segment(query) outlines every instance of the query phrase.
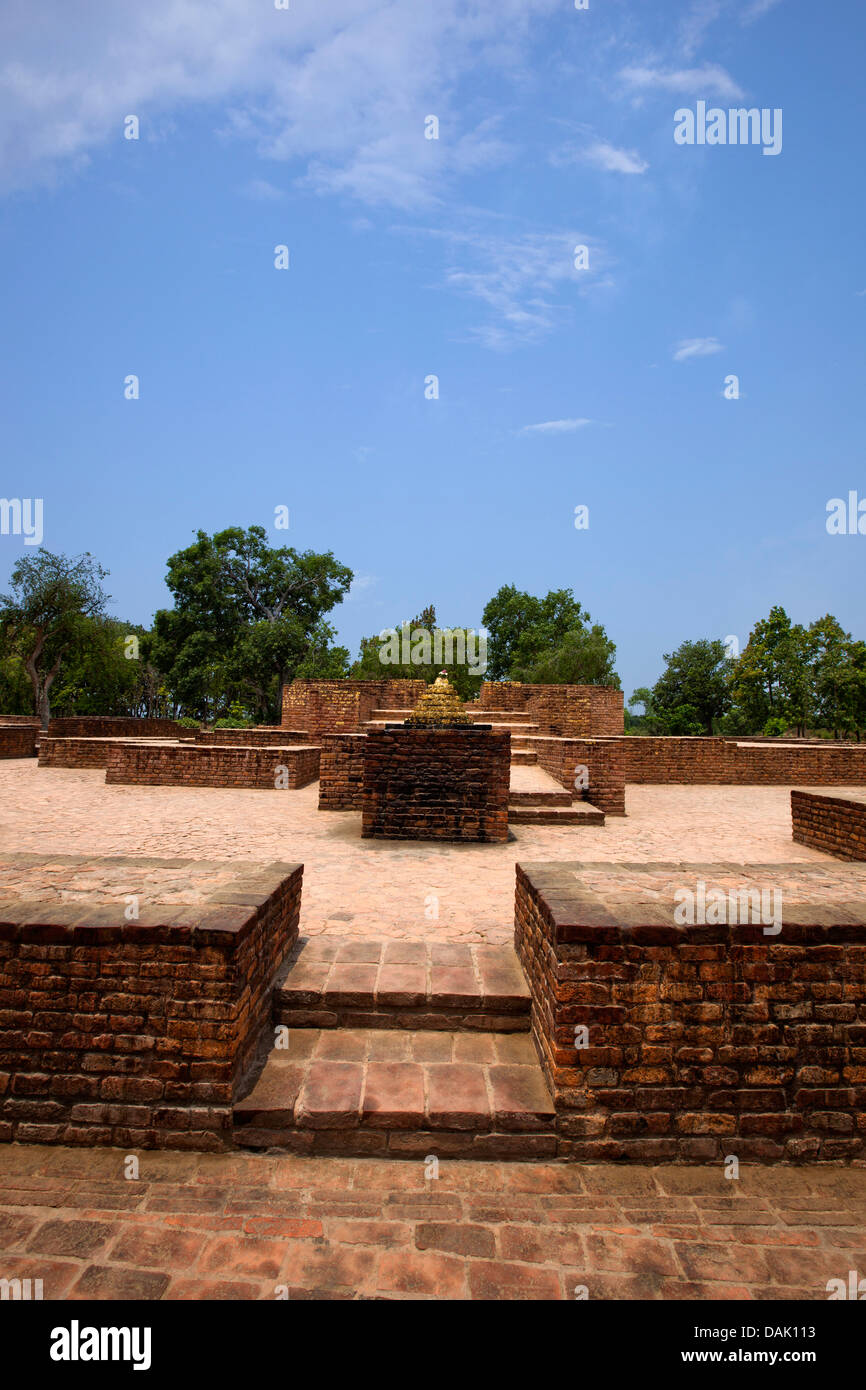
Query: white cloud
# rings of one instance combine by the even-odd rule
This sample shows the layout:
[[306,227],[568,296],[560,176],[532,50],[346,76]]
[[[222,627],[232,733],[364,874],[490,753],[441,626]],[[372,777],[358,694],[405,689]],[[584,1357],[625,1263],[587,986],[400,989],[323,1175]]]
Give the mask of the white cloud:
[[[519,70],[539,20],[559,9],[560,0],[497,0],[496,5],[440,0],[434,5],[395,3],[391,0],[310,0],[280,12],[265,0],[241,5],[235,0],[149,0],[143,5],[119,5],[116,0],[88,0],[71,19],[67,0],[28,3],[0,5],[0,185],[8,187],[52,180],[79,167],[102,145],[120,146],[124,116],[139,115],[142,141],[151,140],[165,115],[174,115],[181,132],[189,109],[218,105],[210,125],[226,137],[249,140],[263,158],[294,162],[313,188],[406,207],[433,202],[459,174],[505,159],[509,149],[486,122],[464,129],[451,108],[450,92],[466,72],[479,84],[488,69]],[[427,114],[437,114],[449,139],[425,141],[422,122]]]
[[778,4],[781,3],[781,0],[751,0],[740,19],[743,24],[749,24],[761,18]]
[[252,179],[243,186],[241,191],[245,196],[258,201],[279,201],[285,198],[284,192],[275,185],[264,179]]
[[345,602],[355,601],[364,596],[379,582],[378,577],[367,574],[356,574],[354,577],[350,587],[345,596]]
[[608,171],[629,174],[643,174],[650,165],[633,151],[621,150],[605,142],[599,141],[587,148],[584,156],[588,161]]
[[699,97],[717,97],[723,99],[742,99],[744,92],[725,69],[716,64],[704,64],[703,66],[668,70],[643,66],[629,66],[620,71],[620,78],[634,92],[645,93],[655,90]]
[[591,419],[582,418],[549,421],[525,426],[518,432],[522,434],[539,433],[558,434],[572,432],[594,423]]
[[677,345],[673,355],[673,361],[680,362],[694,358],[713,355],[724,350],[724,346],[714,337],[683,340]]

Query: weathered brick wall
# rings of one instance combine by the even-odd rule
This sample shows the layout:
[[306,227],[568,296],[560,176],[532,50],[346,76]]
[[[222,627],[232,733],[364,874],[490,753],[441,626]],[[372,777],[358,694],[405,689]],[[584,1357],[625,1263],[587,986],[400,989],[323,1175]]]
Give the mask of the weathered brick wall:
[[589,737],[614,736],[624,733],[623,693],[611,687],[572,685],[527,685],[509,682],[483,682],[478,703],[482,709],[493,711],[525,711],[539,726],[540,732],[558,737]]
[[67,716],[51,718],[48,733],[55,736],[84,737],[120,737],[183,739],[194,740],[195,730],[188,729],[171,719],[153,718],[136,718],[117,716]]
[[115,746],[115,740],[110,738],[57,736],[45,734],[40,737],[39,750],[39,766],[57,768],[105,768],[108,764],[110,750]]
[[821,795],[794,789],[791,794],[793,840],[849,861],[866,861],[866,801]]
[[0,725],[8,725],[12,724],[29,725],[38,730],[41,726],[39,717],[31,715],[9,714],[0,714]]
[[278,767],[287,769],[288,789],[296,789],[307,785],[318,777],[320,749],[314,746],[251,748],[217,747],[196,745],[134,744],[115,743],[110,749],[106,766],[106,783],[253,788],[267,790],[283,790],[277,785]]
[[282,726],[257,726],[252,728],[244,729],[221,728],[217,729],[202,729],[196,732],[195,741],[197,745],[262,747],[266,746],[285,745],[289,743],[307,743],[311,740],[304,730],[291,730]]
[[585,798],[609,815],[625,815],[625,777],[622,754],[618,743],[612,740],[578,739],[567,739],[532,737],[530,748],[536,751],[538,764],[555,778],[577,798],[582,794],[575,786],[576,770],[580,767],[586,767],[589,780]]
[[364,770],[364,754],[367,738],[367,734],[327,734],[322,736],[319,784],[318,810],[362,810]]
[[452,729],[403,729],[373,731],[368,735],[364,755],[362,836],[395,839],[505,841],[508,836],[508,807],[510,776],[510,735],[471,727]]
[[0,759],[15,759],[35,756],[37,746],[38,728],[22,722],[13,724],[0,724]]
[[866,745],[807,743],[740,742],[736,740],[711,737],[659,737],[625,736],[620,741],[626,782],[641,783],[771,785],[799,784],[828,785],[858,785],[866,782]]
[[359,681],[345,680],[325,681],[299,680],[283,688],[282,721],[284,725],[306,730],[317,742],[324,733],[357,732],[376,708],[413,708],[426,688],[425,681],[393,680]]
[[[584,1162],[626,1159],[718,1162],[731,1153],[744,1159],[862,1161],[866,1158],[866,928],[841,925],[838,913],[822,925],[784,924],[780,938],[765,937],[760,926],[678,927],[649,913],[646,926],[622,926],[615,908],[580,890],[572,864],[517,865],[515,945],[531,989],[533,1036],[557,1107],[560,1156]],[[576,1047],[577,1027],[586,1027],[588,1047]]]
[[231,1101],[242,1092],[256,1056],[271,1039],[271,994],[274,977],[297,938],[303,868],[297,865],[254,866],[239,873],[234,890],[221,893],[218,904],[196,908],[143,908],[139,922],[124,922],[122,906],[53,906],[36,914],[31,902],[0,905],[0,1141],[220,1150],[231,1141]]

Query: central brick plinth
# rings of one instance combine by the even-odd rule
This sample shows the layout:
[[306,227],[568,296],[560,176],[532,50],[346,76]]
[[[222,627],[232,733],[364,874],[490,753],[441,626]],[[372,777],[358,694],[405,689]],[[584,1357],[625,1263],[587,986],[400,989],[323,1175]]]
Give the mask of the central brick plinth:
[[263,1046],[271,1044],[271,994],[275,974],[297,939],[303,869],[294,863],[244,864],[209,861],[17,855],[0,858],[0,1141],[219,1150],[231,1140],[231,1103],[245,1087]]
[[[615,1159],[722,1162],[729,1154],[752,1160],[811,1160],[864,1163],[866,1148],[866,914],[861,868],[851,865],[830,902],[825,871],[821,865],[611,864],[570,862],[517,865],[515,945],[532,993],[532,1034],[556,1104],[560,1156],[590,1163]],[[680,925],[674,911],[678,893],[700,887],[722,894],[778,893],[779,920],[749,920],[729,914],[726,924]]]
[[362,836],[368,838],[488,842],[502,842],[508,839],[508,810],[510,775],[510,735],[473,726],[417,728],[396,725],[368,734],[364,751]]

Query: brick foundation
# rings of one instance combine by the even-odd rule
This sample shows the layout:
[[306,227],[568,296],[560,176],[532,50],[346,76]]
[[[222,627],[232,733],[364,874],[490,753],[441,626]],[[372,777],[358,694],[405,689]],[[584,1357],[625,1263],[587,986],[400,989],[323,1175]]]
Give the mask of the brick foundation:
[[[220,1150],[231,1143],[231,1103],[243,1090],[263,1047],[271,1044],[271,992],[275,974],[297,938],[303,867],[289,864],[248,865],[184,862],[188,881],[198,881],[201,900],[196,906],[160,905],[155,881],[161,874],[176,882],[179,860],[101,859],[96,867],[115,887],[73,903],[5,896],[0,901],[0,1141]],[[0,861],[11,872],[27,864],[46,883],[60,871],[65,878],[94,872],[94,860],[14,855]],[[141,894],[138,921],[125,921],[125,894]],[[209,885],[216,873],[224,882],[215,892]]]
[[252,788],[272,791],[286,789],[277,785],[278,767],[287,769],[289,789],[298,789],[318,778],[320,749],[314,746],[269,747],[259,748],[169,744],[125,743],[116,742],[111,745],[106,766],[106,782],[158,786],[166,785]]
[[866,783],[866,745],[836,744],[827,742],[791,743],[768,741],[743,741],[712,737],[658,737],[626,736],[616,741],[622,746],[624,775],[626,783],[699,785],[706,784],[762,785],[808,784],[817,785],[854,785]]
[[265,747],[289,744],[302,744],[310,741],[305,731],[288,729],[281,726],[257,726],[252,728],[242,729],[221,728],[199,730],[194,737],[197,745],[226,746]]
[[0,725],[0,759],[14,759],[32,757],[36,755],[38,734],[38,726],[21,722]]
[[536,752],[538,765],[549,773],[576,797],[580,797],[580,792],[575,786],[575,771],[580,766],[586,767],[589,781],[585,799],[608,815],[625,815],[625,776],[621,751],[618,741],[609,740],[542,738],[534,737],[526,741],[529,747]]
[[537,723],[541,732],[552,736],[585,738],[622,735],[624,726],[623,692],[610,687],[573,685],[530,685],[508,682],[483,682],[478,703],[482,710],[527,713],[532,722]]
[[[760,925],[676,926],[670,884],[722,880],[726,865],[518,864],[514,942],[531,989],[533,1037],[556,1104],[560,1156],[586,1162],[626,1159],[721,1162],[728,1154],[751,1160],[811,1160],[863,1163],[866,1148],[866,926],[856,925],[851,902],[838,911],[823,901],[820,877],[814,879],[809,905],[791,904],[778,937],[765,936]],[[810,880],[806,866],[767,865],[727,874],[733,883]],[[851,899],[860,894],[861,922],[866,920],[859,879],[852,879]],[[586,1027],[589,1046],[576,1048],[575,1028]]]
[[793,840],[825,852],[843,860],[854,861],[866,861],[866,798],[826,796],[795,789],[791,793]]
[[111,749],[118,745],[118,739],[91,737],[61,737],[43,734],[39,743],[39,766],[55,768],[107,768]]
[[49,735],[89,738],[108,737],[158,738],[169,739],[194,740],[196,730],[184,727],[173,719],[153,718],[140,718],[116,716],[71,716],[52,718],[49,723]]
[[331,734],[322,736],[318,810],[361,810],[363,801],[364,755],[367,742],[367,734]]
[[508,810],[510,775],[510,735],[468,726],[460,728],[429,729],[396,727],[369,733],[364,754],[362,837],[395,839],[504,842],[508,837]]

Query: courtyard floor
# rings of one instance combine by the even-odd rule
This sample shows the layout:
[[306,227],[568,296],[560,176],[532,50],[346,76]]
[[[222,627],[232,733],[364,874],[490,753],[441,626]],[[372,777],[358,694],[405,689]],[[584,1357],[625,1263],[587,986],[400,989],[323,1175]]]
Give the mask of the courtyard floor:
[[514,862],[562,859],[631,862],[819,863],[830,868],[837,861],[792,841],[789,788],[628,786],[626,817],[608,817],[604,827],[514,825],[512,841],[501,845],[434,845],[361,840],[358,812],[317,812],[318,784],[288,792],[105,785],[103,770],[40,769],[33,759],[0,762],[0,850],[36,853],[260,861],[300,861],[305,863],[301,933],[402,938],[434,937],[438,940],[500,943],[513,939]]
[[152,1152],[140,1155],[139,1178],[125,1178],[122,1152],[0,1145],[0,1273],[7,1278],[43,1278],[45,1299],[533,1299],[770,1300],[827,1300],[827,1281],[866,1270],[866,1170],[742,1167],[736,1182],[709,1168],[441,1162],[438,1178],[427,1179],[424,1162]]

